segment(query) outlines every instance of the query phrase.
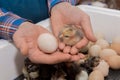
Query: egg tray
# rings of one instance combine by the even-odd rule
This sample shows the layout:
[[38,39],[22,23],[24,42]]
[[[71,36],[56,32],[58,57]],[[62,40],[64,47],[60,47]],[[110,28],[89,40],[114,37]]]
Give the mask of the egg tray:
[[[53,68],[52,65],[41,65],[41,64],[40,65],[36,65],[36,64],[31,63],[31,61],[29,59],[26,59],[27,60],[27,64],[25,63],[26,65],[32,64],[32,66],[29,67],[34,67],[31,69],[31,71],[37,71],[37,70],[43,71],[41,72],[42,74],[39,74],[39,75],[44,75],[42,76],[42,79],[41,78],[38,78],[38,79],[32,79],[32,80],[50,80],[50,77],[47,77],[47,76],[50,76],[52,70],[53,71]],[[105,80],[120,80],[120,77],[119,74],[120,74],[120,70],[113,70],[113,69],[109,69],[109,75],[107,77],[105,77]],[[16,78],[16,79],[13,80],[24,80],[25,78],[23,74]],[[71,72],[72,73],[72,76],[74,75],[74,73],[76,73],[77,71],[76,72],[72,70],[74,72]],[[45,77],[47,77],[47,79],[44,79]],[[67,80],[70,80],[72,77],[70,79],[67,79]],[[77,66],[74,66],[74,67],[77,67]],[[46,75],[48,75],[46,76]],[[58,66],[57,67],[58,67]],[[70,70],[70,69],[69,69]],[[76,70],[76,69],[75,70]],[[49,79],[48,79],[49,78]],[[30,80],[31,80],[31,79]],[[73,80],[73,79],[72,79]]]

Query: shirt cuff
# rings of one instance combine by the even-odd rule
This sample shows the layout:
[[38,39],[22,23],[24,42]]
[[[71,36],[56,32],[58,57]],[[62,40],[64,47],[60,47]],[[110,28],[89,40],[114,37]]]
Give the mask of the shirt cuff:
[[16,15],[11,12],[9,12],[6,10],[1,8],[0,11],[0,38],[3,39],[9,40],[12,41],[12,39],[13,35],[18,28],[20,24],[28,20],[23,18],[22,18]]
[[73,5],[74,5],[78,2],[75,0],[48,0],[48,1],[49,13],[51,11],[52,7],[53,7],[57,4],[63,2],[68,2],[72,4]]

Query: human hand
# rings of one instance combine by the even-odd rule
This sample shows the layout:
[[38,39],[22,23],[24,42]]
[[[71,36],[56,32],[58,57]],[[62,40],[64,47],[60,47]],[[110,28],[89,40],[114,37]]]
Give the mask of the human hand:
[[93,34],[92,30],[89,16],[84,12],[78,8],[66,2],[62,2],[58,4],[53,7],[51,11],[51,20],[53,33],[54,33],[57,38],[58,36],[58,35],[61,29],[63,29],[64,25],[69,24],[73,24],[77,26],[77,28],[82,29],[83,32],[85,36],[84,35],[83,39],[73,46],[74,47],[67,46],[62,42],[59,41],[59,47],[62,51],[63,50],[64,53],[67,53],[76,54],[80,48],[84,47],[86,44],[87,46],[87,44],[89,40],[92,41],[96,41],[96,40]]
[[36,25],[29,22],[25,22],[21,24],[18,29],[14,34],[13,36],[13,40],[17,48],[19,48],[21,53],[29,58],[32,62],[37,63],[49,64],[53,64],[61,62],[65,62],[77,60],[78,59],[82,57],[78,55],[72,56],[69,54],[63,54],[62,52],[58,51],[51,53],[53,54],[48,54],[43,52],[38,48],[37,39],[40,34],[45,33],[49,33],[49,31],[48,31],[42,27]]

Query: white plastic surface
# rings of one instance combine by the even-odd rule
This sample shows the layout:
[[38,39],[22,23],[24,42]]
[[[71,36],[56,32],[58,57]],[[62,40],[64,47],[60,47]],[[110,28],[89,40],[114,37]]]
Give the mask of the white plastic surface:
[[104,33],[107,40],[111,42],[112,38],[114,38],[116,36],[120,36],[120,11],[116,10],[109,9],[105,8],[95,7],[91,6],[87,6],[81,5],[82,6],[78,6],[87,13],[88,13],[89,16],[90,14],[91,24],[92,22],[92,27],[94,32],[100,32]]
[[[107,40],[111,41],[111,40],[114,36],[119,35],[120,37],[120,11],[108,9],[96,7],[89,6],[85,5],[80,5],[82,6],[77,6],[80,8],[85,11],[88,15],[90,15],[92,25],[94,33],[95,31],[102,32],[104,33],[106,38],[107,38]],[[6,41],[0,40],[0,80],[12,80],[21,74],[21,70],[23,63],[23,56],[21,56],[21,55],[17,49],[13,44]],[[41,25],[49,30],[50,30],[49,19],[47,19],[43,21],[38,23],[37,25]]]
[[16,78],[17,76],[21,74],[21,70],[23,65],[23,60],[24,60],[22,55],[21,55],[17,49],[13,44],[8,42],[9,41],[4,40],[0,40],[0,80],[12,80]]

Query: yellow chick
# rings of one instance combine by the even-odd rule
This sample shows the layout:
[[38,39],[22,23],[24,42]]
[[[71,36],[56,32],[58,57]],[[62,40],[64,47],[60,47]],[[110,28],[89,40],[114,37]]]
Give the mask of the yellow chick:
[[78,42],[83,38],[83,34],[82,30],[81,30],[76,27],[74,26],[76,25],[65,25],[65,27],[60,31],[59,36],[60,41],[66,44],[67,45],[72,46],[76,44]]

